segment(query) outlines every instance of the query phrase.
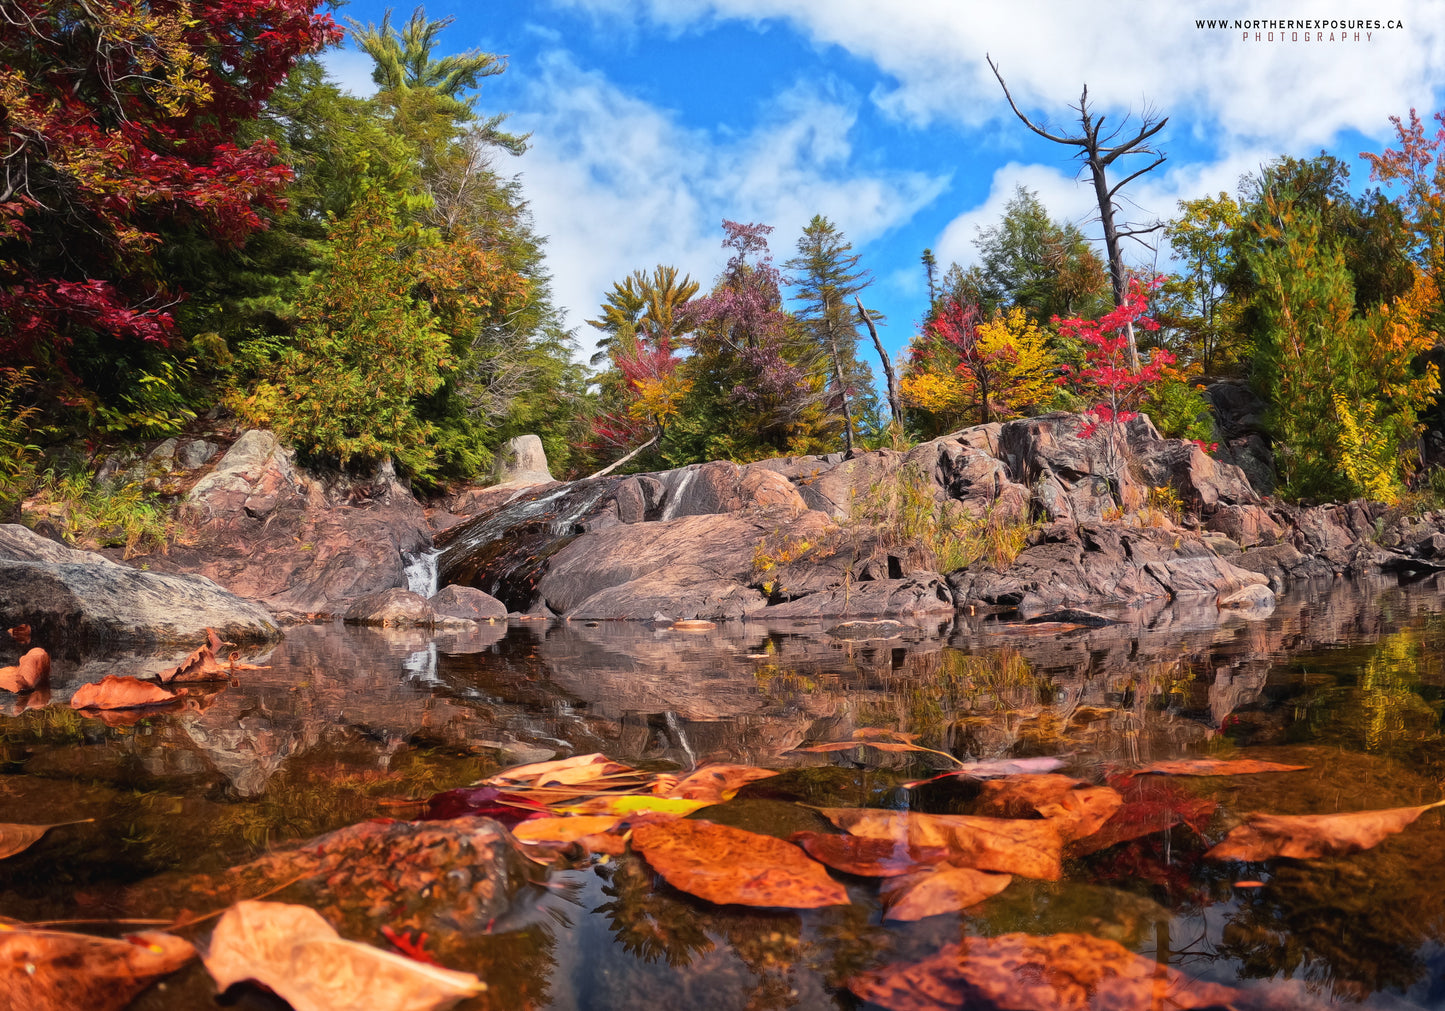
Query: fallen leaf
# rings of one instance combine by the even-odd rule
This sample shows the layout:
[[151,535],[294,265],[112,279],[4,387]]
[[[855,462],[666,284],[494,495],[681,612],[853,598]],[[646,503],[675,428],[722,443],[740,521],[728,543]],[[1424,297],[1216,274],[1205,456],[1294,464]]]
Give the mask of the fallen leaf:
[[1059,880],[1062,876],[1062,837],[1056,823],[1047,819],[1023,820],[968,816],[934,815],[877,809],[819,808],[820,812],[837,826],[852,834],[870,838],[896,840],[916,847],[946,847],[950,850],[949,863],[1045,880]]
[[552,813],[549,808],[529,798],[508,793],[491,786],[457,788],[436,794],[426,800],[424,812],[415,820],[422,821],[449,820],[460,817],[473,816],[491,817],[509,826],[530,818],[546,817]]
[[512,830],[515,838],[524,843],[552,843],[567,844],[578,841],[592,835],[606,833],[622,821],[622,815],[600,815],[596,816],[544,817],[521,822]]
[[28,651],[20,657],[17,665],[0,669],[0,690],[18,693],[30,691],[36,688],[48,686],[51,667],[50,655],[43,649],[37,647]]
[[269,988],[298,1011],[370,1011],[380,1007],[392,1011],[429,1011],[446,1008],[487,989],[475,975],[440,968],[357,942],[342,939],[320,914],[304,906],[244,900],[227,910],[215,928],[204,964],[222,992],[237,982],[253,980]]
[[191,943],[166,933],[148,931],[118,939],[0,924],[0,1007],[29,1011],[120,1011],[154,981],[177,970],[196,955]]
[[388,925],[381,925],[381,933],[400,953],[409,958],[425,964],[440,967],[440,965],[425,947],[428,936],[426,932],[397,931]]
[[65,826],[93,822],[91,818],[41,825],[13,824],[0,823],[0,860],[17,854],[27,849],[41,838],[50,829]]
[[1206,759],[1194,759],[1157,762],[1133,771],[1134,775],[1153,774],[1187,776],[1226,776],[1307,770],[1309,766],[1284,764],[1252,759],[1230,760]]
[[7,629],[8,635],[20,645],[28,645],[31,640],[32,628],[29,624],[21,624]]
[[673,622],[670,628],[675,631],[687,631],[691,632],[712,630],[717,626],[711,621],[696,619],[685,619]]
[[956,913],[973,906],[1005,889],[1012,880],[1012,875],[991,873],[966,867],[942,866],[891,879],[879,891],[885,910],[885,920],[916,921],[930,916]]
[[1402,831],[1428,810],[1445,805],[1444,801],[1413,807],[1321,815],[1288,816],[1257,813],[1247,815],[1245,823],[1233,828],[1222,841],[1204,854],[1209,859],[1254,861],[1280,857],[1304,859],[1347,855],[1371,848],[1390,836]]
[[682,799],[705,800],[718,803],[731,799],[741,787],[748,783],[778,775],[777,771],[752,766],[721,763],[716,763],[703,766],[679,781],[663,789],[661,795]]
[[620,794],[622,795],[594,797],[580,803],[563,806],[556,806],[554,810],[579,815],[609,815],[622,816],[644,812],[670,815],[674,817],[683,817],[701,808],[713,805],[714,801],[652,796],[645,794]]
[[1228,1005],[1239,995],[1232,987],[1192,980],[1179,971],[1133,952],[1115,942],[1080,934],[1034,935],[1012,933],[990,938],[969,936],[964,942],[945,945],[937,954],[916,963],[890,965],[852,977],[846,986],[859,997],[895,1011],[950,1011],[979,1004],[1019,1011],[1096,1011],[1134,1008],[1167,1011]]
[[966,778],[987,779],[1007,776],[1053,772],[1067,764],[1064,758],[1048,756],[1022,759],[996,759],[962,763],[958,769],[916,781],[903,784],[907,788],[912,789],[941,779],[962,777]]
[[789,838],[791,842],[801,846],[811,857],[836,870],[864,877],[893,877],[913,873],[925,866],[946,862],[951,852],[948,847],[912,845],[908,840],[876,838],[846,834],[802,831],[793,833]]
[[73,709],[128,709],[167,704],[179,700],[178,694],[153,683],[130,677],[107,675],[99,682],[88,683],[77,689],[70,703]]
[[628,766],[612,761],[599,753],[519,766],[505,770],[484,781],[489,785],[501,786],[524,785],[536,788],[551,786],[578,786],[622,779],[642,779],[641,774]]
[[904,733],[884,728],[860,728],[853,731],[852,736],[855,740],[874,741],[891,741],[899,743],[911,744],[916,742],[918,734]]
[[1130,774],[1110,780],[1123,796],[1123,803],[1105,823],[1094,833],[1070,843],[1069,852],[1072,857],[1085,856],[1115,845],[1185,824],[1201,835],[1218,807],[1215,801],[1193,796],[1167,780],[1155,778],[1134,779]]
[[633,829],[632,846],[674,887],[714,903],[767,907],[810,908],[850,903],[845,890],[829,876],[824,866],[810,859],[800,848],[782,840],[701,820],[680,820],[667,823],[640,825]]
[[1123,805],[1123,797],[1115,790],[1106,786],[1092,786],[1083,781],[1056,774],[1025,774],[987,782],[983,786],[975,808],[977,814],[1008,818],[1028,817],[1034,813],[1057,821],[1061,835],[1066,843],[1093,834]]

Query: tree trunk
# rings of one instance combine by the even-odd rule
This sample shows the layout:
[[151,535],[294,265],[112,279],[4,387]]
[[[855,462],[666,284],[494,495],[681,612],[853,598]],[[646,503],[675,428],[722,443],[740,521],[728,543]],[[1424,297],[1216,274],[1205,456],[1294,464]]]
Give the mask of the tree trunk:
[[606,476],[617,468],[633,459],[644,451],[657,445],[660,441],[661,433],[657,433],[647,441],[606,467],[588,476],[584,480]]
[[871,317],[856,295],[855,303],[862,318],[867,327],[876,350],[881,360],[885,376],[889,404],[893,422],[901,432],[903,425],[903,416],[893,364],[883,346]]

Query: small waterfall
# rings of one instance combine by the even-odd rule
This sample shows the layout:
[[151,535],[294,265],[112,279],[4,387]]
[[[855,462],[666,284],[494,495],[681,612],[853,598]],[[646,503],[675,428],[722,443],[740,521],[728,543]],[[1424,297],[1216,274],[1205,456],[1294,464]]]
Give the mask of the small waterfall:
[[416,554],[404,554],[404,573],[407,589],[424,597],[429,598],[435,595],[438,590],[438,559],[441,553],[438,549],[432,548]]
[[697,756],[687,740],[686,733],[674,711],[668,710],[663,716],[665,724],[676,742],[687,758],[688,762],[688,768],[695,768],[697,764]]
[[690,466],[681,476],[675,489],[670,492],[667,503],[659,520],[666,522],[674,518],[681,502],[683,494],[697,473],[697,466]]

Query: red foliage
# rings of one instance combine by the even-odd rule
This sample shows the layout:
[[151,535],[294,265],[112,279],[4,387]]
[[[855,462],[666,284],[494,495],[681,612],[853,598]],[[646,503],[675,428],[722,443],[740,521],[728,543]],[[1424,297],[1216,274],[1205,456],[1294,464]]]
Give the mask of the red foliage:
[[166,226],[192,227],[221,244],[238,246],[284,204],[280,192],[292,175],[268,140],[241,149],[234,143],[238,126],[255,115],[298,58],[340,38],[331,17],[314,13],[320,0],[208,0],[204,7],[175,0],[115,0],[99,7],[68,0],[13,0],[5,4],[0,32],[0,156],[5,164],[0,196],[0,353],[8,359],[33,359],[38,345],[63,346],[76,328],[126,339],[165,342],[174,328],[169,309],[182,296],[154,281],[148,257]]
[[1101,401],[1086,411],[1096,420],[1079,433],[1086,438],[1093,434],[1099,424],[1125,423],[1138,415],[1132,409],[1144,398],[1149,388],[1165,379],[1165,369],[1175,363],[1176,357],[1165,349],[1155,349],[1148,360],[1134,370],[1129,363],[1127,329],[1130,325],[1146,331],[1158,330],[1159,324],[1147,315],[1148,294],[1163,284],[1161,275],[1146,285],[1132,278],[1125,301],[1098,320],[1052,318],[1062,336],[1076,337],[1085,344],[1085,367],[1075,370],[1065,365],[1062,382],[1073,382]]

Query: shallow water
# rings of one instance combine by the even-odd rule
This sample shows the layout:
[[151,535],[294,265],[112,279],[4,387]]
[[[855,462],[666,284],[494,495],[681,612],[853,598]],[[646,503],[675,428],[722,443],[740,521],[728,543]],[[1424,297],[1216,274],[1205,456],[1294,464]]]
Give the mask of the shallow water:
[[[976,616],[878,639],[848,638],[825,629],[736,623],[698,634],[619,624],[518,623],[441,636],[320,626],[296,627],[274,651],[247,660],[268,665],[173,711],[110,727],[63,705],[76,686],[107,673],[141,673],[166,666],[168,658],[67,656],[58,648],[50,705],[0,714],[0,822],[96,821],[55,830],[28,851],[0,863],[0,915],[31,921],[172,914],[178,902],[198,914],[222,872],[279,846],[374,817],[409,817],[402,800],[473,782],[506,765],[595,751],[658,771],[720,760],[786,770],[703,816],[774,835],[817,825],[804,804],[960,811],[967,791],[944,786],[905,791],[900,784],[949,767],[942,757],[861,750],[801,755],[791,749],[875,726],[918,734],[920,743],[966,758],[1066,755],[1068,773],[1090,779],[1150,761],[1187,756],[1256,757],[1311,766],[1305,774],[1172,781],[1181,791],[1219,801],[1211,842],[1244,812],[1321,813],[1421,804],[1445,796],[1445,596],[1438,585],[1337,584],[1289,594],[1266,620],[1220,619],[1211,605],[1119,613],[1122,625],[1062,633]],[[1069,863],[1063,882],[1016,882],[965,916],[937,916],[912,924],[882,923],[875,882],[845,878],[853,904],[802,913],[711,906],[667,887],[635,856],[583,863],[523,889],[490,931],[432,938],[443,963],[482,974],[491,989],[465,1008],[799,1008],[861,1006],[843,985],[858,970],[918,959],[967,934],[1082,932],[1108,938],[1196,977],[1270,992],[1283,1008],[1309,1000],[1383,1008],[1445,1008],[1445,817],[1431,811],[1403,833],[1350,858],[1241,865],[1201,862],[1205,842],[1184,826]],[[141,998],[137,1008],[215,1008],[210,978],[196,965]],[[242,1007],[276,1006],[264,994],[232,992]]]

